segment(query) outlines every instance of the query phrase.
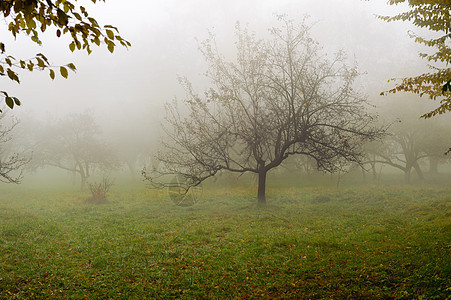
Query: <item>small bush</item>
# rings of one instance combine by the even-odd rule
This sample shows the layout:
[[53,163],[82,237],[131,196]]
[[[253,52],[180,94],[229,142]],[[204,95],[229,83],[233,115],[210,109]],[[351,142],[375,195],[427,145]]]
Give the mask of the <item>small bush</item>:
[[113,184],[110,179],[106,178],[103,178],[102,182],[98,183],[96,182],[88,184],[91,192],[91,196],[86,199],[86,203],[97,204],[108,203],[107,194]]

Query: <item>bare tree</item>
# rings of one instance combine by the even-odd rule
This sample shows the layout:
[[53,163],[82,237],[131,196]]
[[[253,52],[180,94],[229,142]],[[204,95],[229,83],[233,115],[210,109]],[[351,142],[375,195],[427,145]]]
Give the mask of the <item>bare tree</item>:
[[106,144],[101,140],[99,127],[91,115],[87,114],[75,114],[64,117],[64,120],[59,120],[54,124],[43,125],[35,135],[36,142],[33,160],[33,164],[35,168],[49,166],[56,167],[73,173],[78,175],[80,179],[80,188],[83,189],[93,170],[97,168],[102,168],[107,169],[116,167],[116,161]]
[[433,174],[438,172],[438,164],[447,160],[445,153],[448,147],[448,139],[451,134],[449,126],[449,120],[444,117],[424,120],[417,117],[426,109],[422,106],[416,105],[412,105],[413,101],[419,100],[411,97],[400,97],[402,98],[392,99],[387,107],[381,109],[382,115],[386,122],[391,123],[384,140],[373,143],[367,149],[368,154],[366,163],[370,164],[374,170],[376,164],[384,164],[398,169],[404,172],[405,183],[410,183],[413,169],[417,175],[419,180],[423,180],[425,176],[420,164],[427,160],[429,163],[429,171]]
[[412,130],[408,130],[406,131],[389,132],[391,133],[389,138],[383,141],[380,147],[378,147],[378,152],[373,153],[372,159],[366,162],[374,165],[375,163],[385,164],[403,171],[404,173],[404,179],[406,183],[410,183],[412,170],[413,168],[415,170],[420,180],[425,179],[419,163],[422,159],[429,156],[421,150],[421,146],[419,143],[422,137],[420,132]]
[[237,25],[236,30],[236,61],[228,61],[218,52],[213,35],[201,44],[201,50],[209,66],[206,76],[211,80],[211,87],[202,96],[196,93],[187,79],[180,80],[188,92],[184,103],[189,111],[188,115],[183,115],[176,102],[167,105],[167,122],[166,131],[171,140],[164,143],[164,149],[158,156],[162,163],[162,168],[155,172],[143,170],[143,175],[157,187],[166,186],[165,176],[180,175],[186,178],[188,187],[194,186],[224,170],[236,173],[252,172],[258,174],[258,203],[266,203],[265,190],[268,171],[279,166],[285,159],[293,155],[305,155],[314,159],[319,169],[330,172],[338,171],[344,166],[341,162],[361,162],[363,144],[382,135],[382,131],[371,126],[372,118],[364,112],[365,100],[352,89],[353,81],[358,75],[356,68],[347,66],[345,55],[340,51],[329,60],[318,45],[309,35],[309,27],[280,17],[283,27],[270,29],[271,37],[266,40],[258,39],[251,33]]
[[31,159],[22,153],[15,151],[12,142],[12,135],[14,130],[19,123],[16,119],[12,118],[10,121],[6,120],[6,113],[0,113],[0,181],[6,183],[13,183],[18,184],[21,182],[23,173],[23,168]]

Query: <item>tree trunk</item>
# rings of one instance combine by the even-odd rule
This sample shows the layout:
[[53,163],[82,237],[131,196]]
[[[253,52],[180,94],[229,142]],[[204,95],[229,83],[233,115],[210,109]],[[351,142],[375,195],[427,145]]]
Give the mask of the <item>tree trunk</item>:
[[376,182],[377,178],[376,163],[372,163],[371,165],[373,180],[375,180]]
[[267,171],[265,170],[263,170],[258,173],[258,204],[265,205],[266,203],[265,188],[266,190],[266,177]]
[[416,172],[417,173],[420,180],[424,180],[424,176],[422,171],[418,163],[419,162],[415,162],[413,166]]
[[410,178],[411,172],[411,168],[406,168],[405,171],[405,182],[406,184],[410,184]]
[[81,182],[80,185],[80,190],[83,191],[85,187],[86,182],[88,175],[86,171],[83,168],[82,164],[79,163],[78,165],[79,167],[78,172],[80,175]]
[[84,172],[80,172],[81,181],[80,190],[83,191],[85,187],[86,183],[86,174],[85,176]]

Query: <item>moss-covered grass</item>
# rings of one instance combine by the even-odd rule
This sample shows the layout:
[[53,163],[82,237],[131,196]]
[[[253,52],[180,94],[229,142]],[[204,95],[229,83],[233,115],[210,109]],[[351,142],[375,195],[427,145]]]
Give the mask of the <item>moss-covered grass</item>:
[[451,296],[451,188],[394,186],[390,187],[362,186],[340,190],[319,188],[271,188],[268,192],[268,205],[264,208],[255,205],[255,190],[245,188],[205,189],[202,201],[188,209],[174,206],[165,193],[144,189],[129,191],[112,190],[108,203],[100,205],[86,204],[82,193],[17,191],[2,193],[0,197],[0,299],[65,299],[141,299],[146,298],[179,299],[290,299],[341,298],[364,299],[445,299]]

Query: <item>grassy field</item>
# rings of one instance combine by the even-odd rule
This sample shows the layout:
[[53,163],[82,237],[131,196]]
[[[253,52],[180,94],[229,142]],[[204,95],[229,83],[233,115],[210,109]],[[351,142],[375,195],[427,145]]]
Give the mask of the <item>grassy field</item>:
[[202,201],[194,206],[186,208],[174,206],[165,193],[146,189],[123,191],[113,188],[108,203],[100,205],[87,204],[82,201],[88,194],[49,191],[44,192],[22,189],[1,192],[0,200],[0,299],[65,299],[140,299],[144,298],[183,299],[322,299],[326,298],[377,299],[451,299],[451,187],[427,186],[393,186],[389,187],[361,186],[341,189],[308,187],[300,188],[272,188],[268,190],[268,205],[264,208],[255,205],[255,192],[253,188],[205,189]]

